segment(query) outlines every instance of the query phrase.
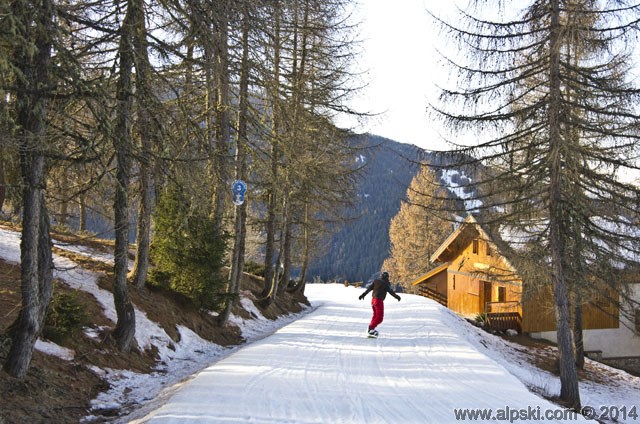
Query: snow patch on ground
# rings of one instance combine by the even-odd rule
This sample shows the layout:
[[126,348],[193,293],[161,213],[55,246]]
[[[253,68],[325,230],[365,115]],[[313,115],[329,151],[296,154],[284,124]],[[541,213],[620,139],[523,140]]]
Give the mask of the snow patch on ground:
[[16,264],[20,263],[20,247],[21,235],[17,232],[0,226],[0,257],[7,262]]
[[65,348],[54,343],[44,340],[36,340],[35,349],[48,355],[55,356],[59,358],[64,360],[69,361],[73,360],[75,356],[75,352],[73,350]]
[[[248,342],[252,342],[263,338],[271,334],[278,329],[286,325],[299,318],[302,314],[291,314],[287,316],[282,316],[274,320],[270,320],[264,317],[260,311],[255,305],[251,293],[246,292],[244,297],[240,297],[240,303],[243,309],[250,313],[253,318],[246,320],[233,314],[230,315],[229,322],[241,329],[242,337]],[[303,314],[310,312],[306,305],[302,305],[305,310]]]
[[103,251],[85,246],[77,245],[70,244],[65,242],[53,239],[54,247],[73,253],[89,257],[94,260],[95,260],[109,264],[113,264],[114,260],[114,257],[112,253],[108,253]]
[[[560,382],[558,377],[533,365],[530,354],[524,346],[514,343],[470,325],[451,312],[453,320],[459,321],[458,330],[479,350],[501,365],[533,391],[547,397],[558,397],[560,393]],[[581,399],[583,407],[594,407],[596,411],[600,411],[604,408],[625,406],[629,409],[636,405],[640,416],[640,406],[638,402],[640,390],[640,378],[625,372],[591,360],[587,358],[586,362],[591,366],[597,368],[602,376],[602,382],[584,380],[579,382]],[[550,356],[556,356],[558,350],[554,347],[548,347]],[[628,421],[621,420],[617,422],[638,422],[630,418]]]

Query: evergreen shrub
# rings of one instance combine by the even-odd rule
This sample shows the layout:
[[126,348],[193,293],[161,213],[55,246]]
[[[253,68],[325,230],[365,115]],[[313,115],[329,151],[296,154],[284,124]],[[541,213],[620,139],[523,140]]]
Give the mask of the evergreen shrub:
[[221,271],[223,266],[229,238],[227,234],[218,230],[216,222],[201,209],[191,207],[189,200],[183,193],[174,186],[168,186],[160,196],[154,217],[154,235],[151,257],[155,266],[150,275],[151,284],[156,284],[175,293],[181,297],[186,297],[197,307],[209,310],[218,310],[224,298],[226,280]]
[[84,306],[78,298],[78,293],[74,291],[68,292],[59,291],[54,288],[52,299],[45,321],[43,332],[43,336],[47,339],[56,342],[60,342],[84,327],[88,322],[88,317]]
[[265,269],[264,264],[260,264],[253,261],[248,261],[244,263],[244,268],[243,270],[248,273],[259,276],[264,277],[265,273]]

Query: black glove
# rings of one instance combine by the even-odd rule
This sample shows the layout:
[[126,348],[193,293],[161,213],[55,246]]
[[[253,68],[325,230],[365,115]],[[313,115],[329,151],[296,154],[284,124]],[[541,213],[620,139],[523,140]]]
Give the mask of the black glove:
[[359,297],[360,300],[363,300],[365,297],[365,293],[362,293]]
[[400,299],[402,298],[398,295],[395,296],[398,301],[402,300]]

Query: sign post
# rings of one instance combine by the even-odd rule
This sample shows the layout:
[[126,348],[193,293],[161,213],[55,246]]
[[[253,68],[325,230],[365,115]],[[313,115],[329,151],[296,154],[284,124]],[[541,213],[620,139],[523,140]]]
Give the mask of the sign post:
[[245,182],[241,180],[237,180],[232,183],[233,202],[236,206],[240,206],[244,203],[245,199],[245,195],[247,190],[247,186]]

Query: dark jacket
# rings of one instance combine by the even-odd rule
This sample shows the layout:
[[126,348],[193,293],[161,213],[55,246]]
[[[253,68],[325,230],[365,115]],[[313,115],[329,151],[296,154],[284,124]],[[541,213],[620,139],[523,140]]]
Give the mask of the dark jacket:
[[372,297],[383,300],[386,298],[387,293],[391,294],[394,297],[398,300],[401,298],[395,293],[391,287],[391,283],[387,280],[379,279],[375,279],[361,296],[363,299],[368,293],[372,291]]

